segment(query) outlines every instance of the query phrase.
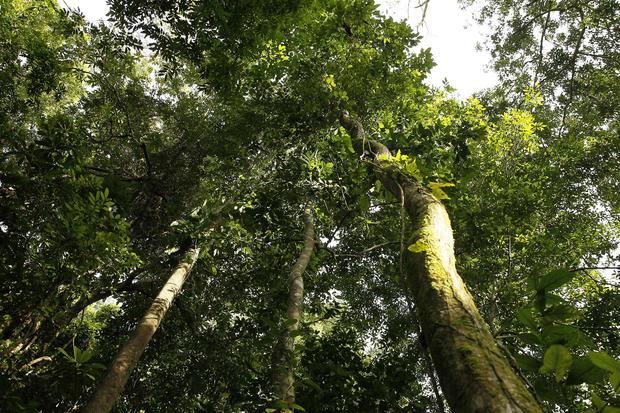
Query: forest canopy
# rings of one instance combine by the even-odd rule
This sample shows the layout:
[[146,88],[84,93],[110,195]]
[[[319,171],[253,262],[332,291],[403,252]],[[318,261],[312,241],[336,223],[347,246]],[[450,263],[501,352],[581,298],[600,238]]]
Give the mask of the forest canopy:
[[108,0],[108,21],[94,24],[55,0],[0,0],[0,411],[5,412],[503,412],[620,412],[620,1],[614,0],[513,1],[462,0],[463,16],[472,14],[491,31],[485,43],[501,82],[462,100],[448,87],[432,86],[427,79],[434,66],[432,50],[421,47],[418,29],[381,13],[374,0]]

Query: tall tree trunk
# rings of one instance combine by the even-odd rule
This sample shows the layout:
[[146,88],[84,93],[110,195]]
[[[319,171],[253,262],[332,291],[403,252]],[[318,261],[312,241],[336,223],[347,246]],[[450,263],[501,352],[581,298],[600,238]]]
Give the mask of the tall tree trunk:
[[303,274],[312,255],[315,243],[315,238],[312,205],[307,205],[304,209],[304,244],[301,252],[289,274],[288,281],[289,292],[287,306],[287,328],[280,336],[273,355],[274,388],[277,399],[286,402],[288,406],[295,402],[295,390],[294,367],[293,363],[295,346],[295,338],[293,332],[299,329],[303,312],[302,308],[304,289]]
[[198,258],[200,249],[196,247],[188,252],[185,259],[177,266],[127,341],[118,352],[112,362],[105,376],[97,387],[93,396],[82,411],[86,413],[100,413],[109,412],[122,392],[131,372],[137,363],[153,335],[154,335],[167,311],[178,294]]
[[[398,199],[404,196],[404,207],[411,220],[413,231],[411,243],[417,245],[416,252],[406,251],[405,266],[407,281],[413,294],[425,342],[429,349],[440,380],[442,389],[453,412],[474,413],[536,413],[542,411],[535,399],[501,352],[461,278],[456,271],[452,230],[448,214],[440,201],[422,185],[388,162],[378,162],[377,167],[378,177],[384,186]],[[389,150],[381,143],[365,138],[361,123],[342,111],[339,121],[351,136],[354,147],[360,155],[375,158],[380,154],[389,155]]]

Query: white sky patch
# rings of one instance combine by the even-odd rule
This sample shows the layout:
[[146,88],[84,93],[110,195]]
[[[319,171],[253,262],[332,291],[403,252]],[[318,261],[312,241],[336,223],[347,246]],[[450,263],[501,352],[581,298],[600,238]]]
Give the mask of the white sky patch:
[[60,5],[66,8],[69,8],[74,10],[79,9],[84,15],[88,21],[95,23],[101,20],[107,21],[106,14],[109,8],[105,1],[106,0],[59,0]]
[[478,50],[477,45],[484,42],[488,35],[488,30],[473,20],[471,9],[462,10],[456,0],[430,0],[423,25],[419,25],[422,15],[422,8],[416,8],[417,0],[378,0],[381,11],[397,20],[407,20],[410,26],[416,30],[423,36],[420,46],[424,48],[430,48],[437,65],[432,69],[429,79],[429,83],[435,86],[441,86],[445,78],[451,86],[456,88],[456,95],[461,98],[465,98],[478,91],[495,86],[498,82],[497,74],[488,66],[491,61],[490,53],[483,50]]

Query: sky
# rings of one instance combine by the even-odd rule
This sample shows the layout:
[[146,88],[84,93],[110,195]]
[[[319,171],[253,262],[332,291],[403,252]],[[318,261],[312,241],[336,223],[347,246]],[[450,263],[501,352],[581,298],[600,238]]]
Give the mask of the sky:
[[[471,10],[462,10],[455,0],[430,0],[424,23],[420,26],[421,9],[415,8],[416,0],[378,0],[382,12],[391,16],[396,20],[408,20],[411,26],[418,29],[423,38],[420,47],[430,47],[436,64],[431,72],[429,83],[436,86],[441,86],[445,78],[456,90],[455,94],[461,98],[466,98],[475,92],[492,86],[497,83],[497,75],[486,67],[490,61],[490,56],[487,52],[477,50],[476,45],[484,40],[484,29],[473,20]],[[79,8],[88,20],[94,22],[105,18],[107,7],[105,0],[59,0],[60,3],[72,8]]]
[[62,5],[67,6],[74,9],[79,8],[88,20],[92,22],[95,22],[102,19],[106,20],[105,15],[108,9],[107,5],[105,0],[57,0]]
[[380,4],[380,10],[397,20],[408,20],[411,27],[416,28],[423,37],[420,46],[426,48],[430,47],[436,64],[432,71],[428,82],[439,87],[446,78],[449,84],[457,89],[457,95],[462,98],[466,98],[475,92],[493,86],[498,83],[497,75],[491,70],[487,70],[487,66],[491,60],[489,52],[477,50],[476,44],[483,42],[486,36],[484,28],[474,21],[471,10],[462,10],[456,0],[430,0],[423,24],[419,25],[422,15],[422,9],[415,8],[416,0],[377,0]]

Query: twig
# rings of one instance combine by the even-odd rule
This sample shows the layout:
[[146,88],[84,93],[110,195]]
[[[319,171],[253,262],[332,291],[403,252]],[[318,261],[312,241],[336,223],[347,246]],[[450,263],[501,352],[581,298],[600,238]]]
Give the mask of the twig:
[[574,97],[574,78],[576,73],[577,67],[577,59],[578,53],[581,47],[582,42],[584,38],[587,27],[583,21],[583,12],[579,12],[582,14],[582,19],[581,23],[583,27],[580,32],[573,54],[571,58],[571,63],[572,67],[569,82],[569,94],[568,99],[563,109],[562,118],[560,126],[557,137],[560,138],[564,129],[565,124],[568,113],[568,109],[572,102]]
[[620,285],[608,282],[604,280],[598,280],[591,275],[588,270],[620,270],[620,267],[612,266],[608,267],[585,267],[569,270],[572,272],[583,272],[587,276],[593,281],[598,284],[602,284],[607,286],[616,288],[620,288]]
[[[384,246],[397,244],[400,242],[398,241],[389,241],[387,242],[381,243],[365,249],[356,253],[336,254],[333,255],[336,257],[357,257],[362,256],[376,249],[384,247]],[[329,250],[329,249],[325,247],[322,248],[325,248]]]
[[[536,85],[538,78],[540,68],[543,62],[543,51],[544,41],[547,29],[550,21],[551,13],[551,8],[547,13],[546,19],[543,27],[540,39],[539,52],[539,60],[538,64],[535,69],[535,74],[532,87],[536,87]],[[551,1],[550,4],[551,6]]]

